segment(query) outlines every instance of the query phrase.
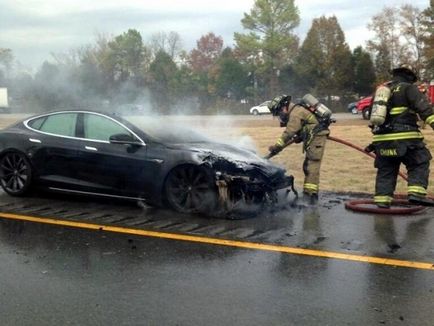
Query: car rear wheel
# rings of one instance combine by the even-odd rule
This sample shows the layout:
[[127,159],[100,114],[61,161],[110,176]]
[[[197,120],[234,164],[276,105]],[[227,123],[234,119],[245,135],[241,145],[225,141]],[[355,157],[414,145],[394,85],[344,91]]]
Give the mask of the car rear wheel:
[[362,114],[364,120],[369,120],[370,118],[370,109],[371,108],[367,107],[363,109]]
[[22,196],[28,193],[31,185],[32,171],[30,163],[24,154],[16,152],[9,152],[4,155],[0,160],[0,182],[2,187],[7,194],[14,196]]
[[165,185],[165,193],[167,201],[171,208],[182,213],[211,212],[217,206],[217,191],[214,179],[210,171],[202,167],[191,165],[186,165],[184,166],[180,166],[171,171],[167,178]]

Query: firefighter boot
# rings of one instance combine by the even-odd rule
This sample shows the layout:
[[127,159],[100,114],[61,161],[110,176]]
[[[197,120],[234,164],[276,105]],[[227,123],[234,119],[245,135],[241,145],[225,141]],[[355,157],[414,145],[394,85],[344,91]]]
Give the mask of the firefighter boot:
[[391,207],[392,202],[393,198],[392,196],[382,195],[375,195],[374,197],[374,201],[375,205],[379,208],[387,209]]
[[318,194],[316,193],[310,193],[304,192],[303,195],[303,202],[309,205],[316,205],[318,202]]
[[434,200],[426,197],[424,196],[420,196],[412,194],[408,195],[408,200],[411,204],[412,203],[424,206],[434,206]]

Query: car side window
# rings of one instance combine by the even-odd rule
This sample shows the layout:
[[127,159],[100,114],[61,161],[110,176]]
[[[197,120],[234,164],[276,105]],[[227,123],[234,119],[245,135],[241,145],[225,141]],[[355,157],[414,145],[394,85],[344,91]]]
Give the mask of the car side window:
[[126,129],[114,121],[109,119],[106,117],[94,114],[84,114],[83,118],[84,136],[87,139],[105,141],[109,141],[110,136],[117,134],[126,134],[132,137],[134,136]]
[[28,126],[34,129],[39,130],[41,127],[43,123],[46,119],[46,117],[40,117],[42,118],[37,118],[32,120],[28,122]]
[[60,114],[55,114],[35,119],[29,122],[29,126],[40,131],[56,135],[75,137],[76,126],[77,120],[77,113],[62,113]]

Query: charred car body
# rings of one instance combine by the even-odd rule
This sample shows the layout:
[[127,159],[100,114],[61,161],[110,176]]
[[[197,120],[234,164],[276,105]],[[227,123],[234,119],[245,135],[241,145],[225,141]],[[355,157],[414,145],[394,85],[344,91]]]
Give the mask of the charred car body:
[[120,116],[90,111],[60,111],[35,116],[19,122],[0,132],[0,182],[4,191],[13,196],[24,196],[33,188],[41,187],[55,191],[87,195],[94,195],[142,200],[154,205],[168,205],[179,212],[208,212],[218,209],[229,210],[237,203],[263,203],[277,201],[276,190],[293,186],[293,176],[285,176],[285,170],[259,157],[253,152],[230,145],[214,142],[195,132],[165,125],[161,128],[161,121],[150,118],[146,118],[133,124]]

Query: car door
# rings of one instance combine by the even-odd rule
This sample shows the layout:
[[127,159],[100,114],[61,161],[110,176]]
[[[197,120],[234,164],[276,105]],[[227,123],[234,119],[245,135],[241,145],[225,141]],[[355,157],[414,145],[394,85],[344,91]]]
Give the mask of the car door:
[[261,114],[265,114],[270,113],[270,111],[268,107],[268,105],[270,102],[271,101],[267,101],[265,102],[261,104],[260,104],[259,108],[260,108],[259,110]]
[[[82,113],[79,118],[79,123],[82,129],[82,140],[78,150],[80,159],[80,168],[78,172],[84,189],[89,192],[115,195],[138,196],[143,190],[143,176],[146,165],[145,159],[146,155],[146,145],[135,134],[122,124],[110,117],[101,114],[91,113]],[[110,143],[110,137],[114,135],[123,135],[136,144],[118,143]]]
[[33,132],[27,141],[32,144],[31,148],[32,162],[35,168],[36,177],[42,183],[47,185],[48,187],[71,188],[75,189],[78,185],[79,181],[77,177],[78,160],[77,153],[77,149],[80,141],[76,137],[76,132],[78,112],[61,112],[40,116],[26,121],[25,125]]

